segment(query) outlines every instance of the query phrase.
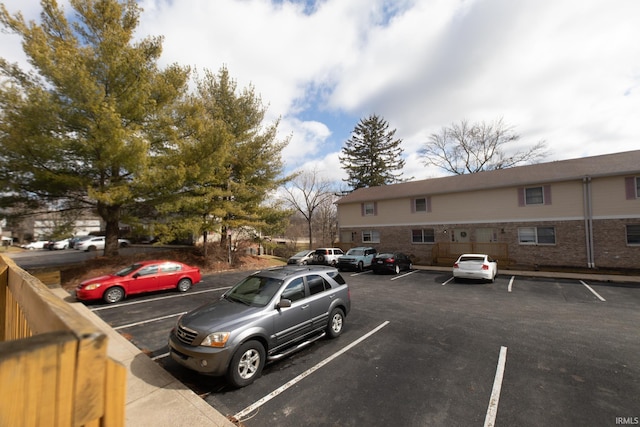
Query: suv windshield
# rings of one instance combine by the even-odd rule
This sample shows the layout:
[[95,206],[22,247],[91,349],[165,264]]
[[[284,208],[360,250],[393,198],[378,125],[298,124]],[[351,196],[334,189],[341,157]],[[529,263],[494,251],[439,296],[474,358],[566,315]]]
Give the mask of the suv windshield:
[[361,249],[350,249],[347,253],[346,255],[358,256],[362,256],[364,255],[364,251]]
[[243,303],[247,305],[263,307],[271,300],[282,284],[282,280],[257,276],[250,276],[245,279],[236,285],[228,292],[223,296],[232,301]]

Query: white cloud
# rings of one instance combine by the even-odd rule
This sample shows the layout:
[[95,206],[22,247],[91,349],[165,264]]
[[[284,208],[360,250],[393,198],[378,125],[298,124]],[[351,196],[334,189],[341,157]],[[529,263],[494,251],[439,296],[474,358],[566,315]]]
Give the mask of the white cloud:
[[[521,135],[521,143],[530,145],[545,139],[553,152],[551,160],[638,149],[640,121],[636,119],[640,107],[640,28],[632,17],[640,15],[640,3],[635,0],[444,0],[317,0],[314,11],[305,10],[305,2],[257,0],[192,0],[185,2],[165,0],[143,0],[139,36],[164,35],[163,63],[178,63],[216,71],[224,64],[241,88],[251,84],[269,107],[268,120],[282,119],[280,128],[282,136],[292,135],[290,146],[282,153],[289,168],[321,164],[332,176],[344,174],[336,156],[358,119],[349,125],[345,121],[375,113],[387,120],[402,140],[407,160],[405,175],[423,178],[440,174],[421,165],[416,153],[431,133],[460,120],[491,121],[501,117]],[[31,18],[37,17],[38,0],[5,0],[9,10],[26,10]],[[15,55],[11,48],[3,42],[0,57]]]

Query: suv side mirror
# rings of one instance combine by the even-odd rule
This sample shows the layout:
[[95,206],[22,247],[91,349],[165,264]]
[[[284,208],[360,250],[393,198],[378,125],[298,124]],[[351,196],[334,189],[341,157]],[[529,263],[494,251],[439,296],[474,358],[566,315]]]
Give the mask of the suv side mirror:
[[280,309],[283,308],[291,307],[291,300],[283,298],[276,304],[276,308]]

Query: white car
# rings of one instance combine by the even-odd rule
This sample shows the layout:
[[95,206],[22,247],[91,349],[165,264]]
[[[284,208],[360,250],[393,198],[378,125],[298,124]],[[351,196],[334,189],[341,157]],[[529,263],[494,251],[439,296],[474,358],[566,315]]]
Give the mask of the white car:
[[56,250],[63,250],[69,248],[69,239],[67,238],[68,239],[64,239],[56,241],[52,244],[51,249]]
[[462,254],[453,265],[453,274],[454,280],[461,279],[479,279],[494,282],[498,272],[497,260],[492,259],[489,255],[483,254]]
[[30,250],[39,249],[43,249],[45,246],[49,241],[47,240],[41,240],[37,241],[31,242],[23,246],[23,248]]
[[[77,242],[74,248],[78,250],[89,251],[104,250],[105,246],[105,242],[106,238],[103,236],[96,236]],[[126,247],[130,245],[130,241],[125,239],[118,239],[119,245],[121,247]]]

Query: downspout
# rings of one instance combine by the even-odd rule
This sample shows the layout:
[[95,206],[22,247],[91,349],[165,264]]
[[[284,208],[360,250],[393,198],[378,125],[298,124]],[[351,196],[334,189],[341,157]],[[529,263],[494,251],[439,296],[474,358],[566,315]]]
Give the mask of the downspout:
[[585,222],[585,238],[587,262],[588,268],[595,268],[594,246],[593,241],[593,209],[592,202],[591,181],[591,177],[585,176],[583,179],[583,198]]

